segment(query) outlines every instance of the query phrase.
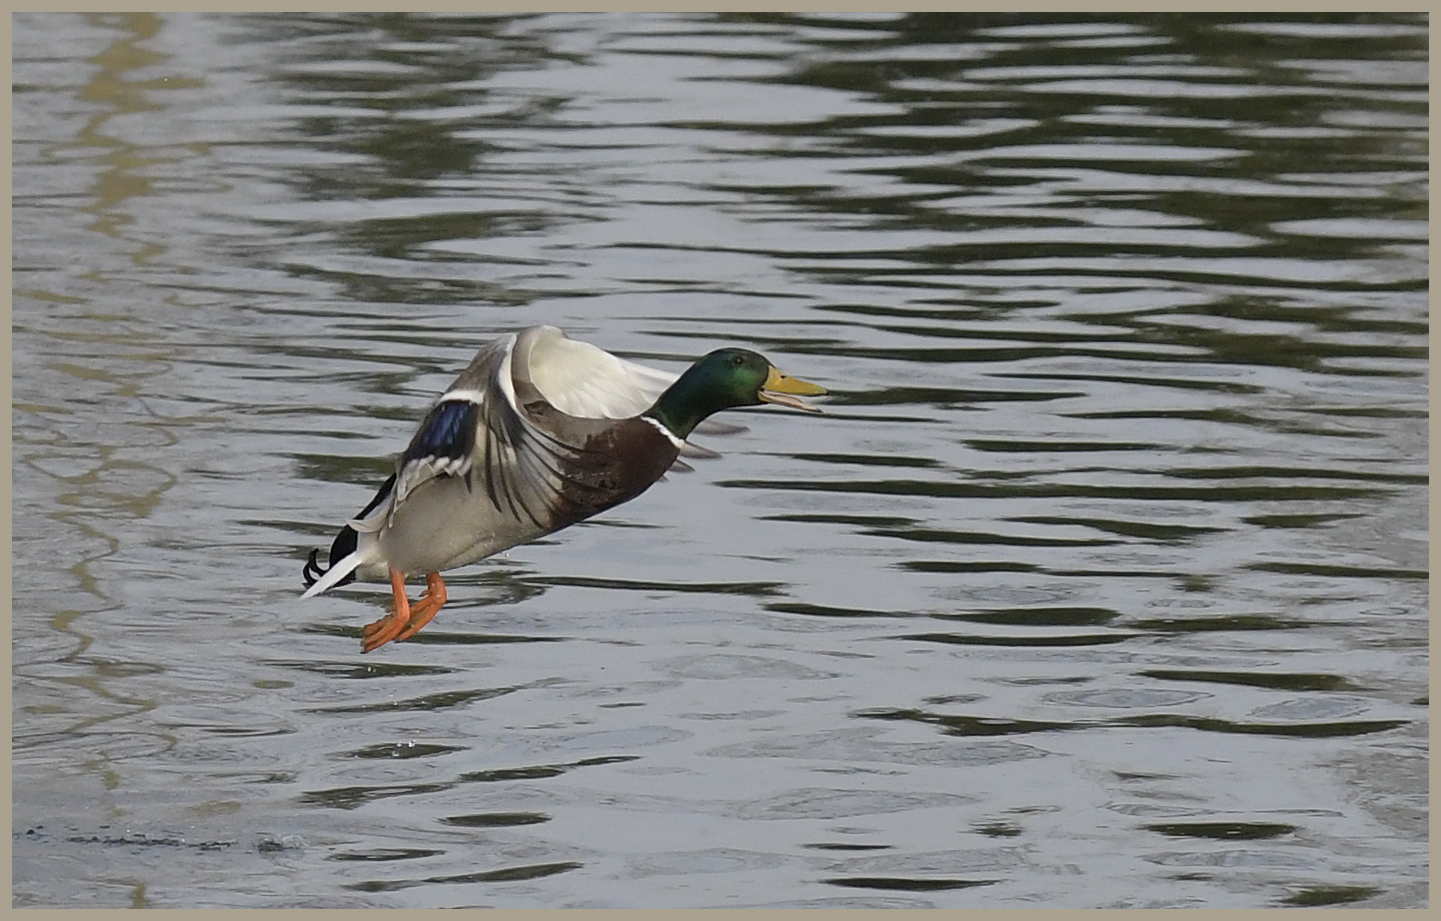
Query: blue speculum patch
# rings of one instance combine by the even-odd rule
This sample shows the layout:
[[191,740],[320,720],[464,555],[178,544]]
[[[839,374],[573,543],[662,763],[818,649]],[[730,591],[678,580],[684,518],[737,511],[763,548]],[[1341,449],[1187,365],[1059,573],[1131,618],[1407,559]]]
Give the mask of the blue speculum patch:
[[406,458],[430,456],[456,458],[463,456],[469,451],[474,438],[476,405],[463,399],[440,402],[430,413],[413,440]]

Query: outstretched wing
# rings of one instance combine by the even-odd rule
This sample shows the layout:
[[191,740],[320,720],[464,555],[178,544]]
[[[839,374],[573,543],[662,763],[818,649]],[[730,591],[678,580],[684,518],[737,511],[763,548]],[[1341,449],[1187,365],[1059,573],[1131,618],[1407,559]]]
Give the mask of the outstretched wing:
[[558,416],[548,410],[540,415],[524,407],[547,401],[527,375],[528,359],[535,349],[547,346],[549,327],[538,327],[502,338],[483,349],[424,418],[401,459],[389,512],[392,516],[413,493],[432,480],[448,477],[460,478],[472,492],[480,492],[498,514],[550,531],[576,517],[592,505],[587,494],[596,491],[586,473],[609,461],[584,445],[595,427],[578,418],[571,433],[557,432],[554,425],[537,424],[541,416],[553,423]]

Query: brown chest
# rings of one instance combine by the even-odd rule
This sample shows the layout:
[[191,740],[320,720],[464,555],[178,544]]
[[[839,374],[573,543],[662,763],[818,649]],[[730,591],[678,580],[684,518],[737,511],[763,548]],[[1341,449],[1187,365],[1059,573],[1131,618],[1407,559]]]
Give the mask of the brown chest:
[[556,454],[556,471],[559,481],[556,501],[551,510],[557,527],[578,521],[636,497],[661,478],[679,456],[678,446],[651,422],[639,417],[617,420],[585,419],[563,415],[543,403],[526,406],[535,421],[542,422],[565,447]]

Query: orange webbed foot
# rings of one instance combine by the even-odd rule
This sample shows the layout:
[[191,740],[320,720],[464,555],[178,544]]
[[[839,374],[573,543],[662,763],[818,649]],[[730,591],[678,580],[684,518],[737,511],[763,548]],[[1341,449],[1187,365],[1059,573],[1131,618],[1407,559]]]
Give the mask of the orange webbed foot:
[[362,653],[368,653],[393,640],[402,640],[411,637],[432,620],[435,615],[448,599],[446,589],[439,573],[427,574],[427,587],[413,607],[405,594],[404,573],[391,569],[390,575],[393,597],[393,608],[387,616],[365,626],[362,638]]
[[362,636],[362,652],[367,653],[393,640],[405,629],[412,617],[412,610],[405,592],[404,574],[392,568],[390,575],[393,597],[392,609],[387,616],[365,626]]
[[427,578],[427,588],[411,611],[409,624],[395,639],[404,640],[412,637],[431,621],[448,599],[445,584],[438,573],[428,573]]

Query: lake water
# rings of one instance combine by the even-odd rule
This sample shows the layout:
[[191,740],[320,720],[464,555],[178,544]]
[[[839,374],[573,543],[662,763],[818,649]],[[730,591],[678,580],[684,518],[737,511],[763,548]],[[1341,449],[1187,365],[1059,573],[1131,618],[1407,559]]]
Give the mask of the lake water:
[[[1208,907],[1428,905],[1428,31],[1422,14],[1281,17],[997,15],[16,15],[13,20],[13,904],[99,907]],[[820,417],[767,408],[727,414],[746,431],[697,439],[722,453],[596,520],[450,574],[450,604],[419,637],[361,656],[358,631],[386,608],[383,587],[350,587],[301,603],[301,561],[368,500],[428,405],[486,340],[536,322],[672,371],[721,344],[745,345],[832,391]]]

